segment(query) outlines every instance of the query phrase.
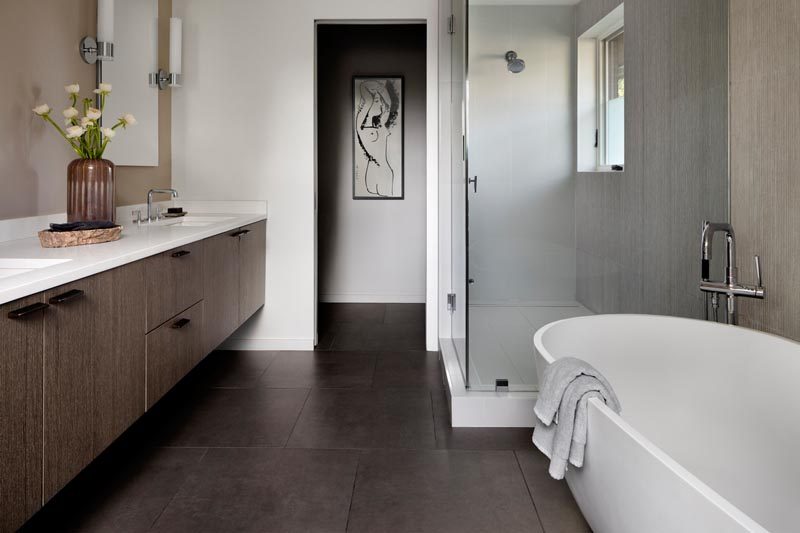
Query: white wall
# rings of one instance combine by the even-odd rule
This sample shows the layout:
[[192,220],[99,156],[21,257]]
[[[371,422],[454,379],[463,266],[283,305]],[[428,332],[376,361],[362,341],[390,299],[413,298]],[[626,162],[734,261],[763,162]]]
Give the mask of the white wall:
[[[575,129],[574,26],[574,8],[538,6],[472,6],[469,13],[469,175],[479,177],[477,194],[469,192],[469,247],[470,276],[476,280],[470,291],[470,303],[527,303],[574,302],[576,286],[576,262],[574,216]],[[509,50],[515,50],[528,67],[521,73],[512,75],[507,69],[504,55]]]
[[[428,22],[428,44],[438,42],[437,4],[429,0],[338,0],[295,0],[291,2],[269,2],[257,0],[174,0],[173,13],[184,20],[184,88],[173,90],[173,183],[186,199],[267,200],[269,204],[267,255],[267,306],[236,334],[244,347],[268,349],[310,349],[315,333],[315,249],[315,123],[314,94],[315,20],[420,20]],[[427,341],[429,350],[437,348],[437,204],[437,51],[434,43],[428,48],[427,177],[426,265]]]
[[[426,29],[424,25],[335,25],[320,25],[318,36],[318,97],[319,299],[324,302],[425,302],[426,147]],[[404,78],[403,96],[404,198],[400,200],[353,200],[353,75],[398,75]]]

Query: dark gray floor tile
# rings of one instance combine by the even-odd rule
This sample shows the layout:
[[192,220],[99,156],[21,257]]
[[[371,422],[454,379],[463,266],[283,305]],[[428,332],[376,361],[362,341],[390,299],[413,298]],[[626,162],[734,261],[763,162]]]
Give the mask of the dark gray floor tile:
[[362,452],[351,508],[348,532],[405,532],[467,533],[472,532],[542,532],[541,527],[513,452],[499,451],[383,451]]
[[321,303],[319,307],[319,321],[321,325],[344,323],[383,323],[386,311],[386,304],[382,303],[341,303],[335,304],[325,303]]
[[187,481],[156,523],[154,531],[174,533],[178,532],[211,533],[235,531],[240,532],[341,532],[345,530],[359,454],[352,451],[241,449],[211,449],[203,460],[200,467]]
[[335,339],[336,333],[335,325],[324,328],[324,331],[321,327],[318,332],[319,336],[318,340],[318,344],[314,348],[315,350],[320,351],[324,351],[331,350]]
[[378,354],[373,382],[373,388],[411,388],[442,389],[444,385],[438,352],[416,352],[383,352]]
[[191,378],[194,384],[207,387],[228,388],[252,388],[275,358],[275,352],[255,351],[215,351],[210,355],[193,371]]
[[135,455],[130,454],[109,460],[103,456],[47,504],[24,528],[25,533],[42,532],[121,532],[132,533],[148,531],[205,454],[206,449],[148,448]]
[[424,326],[425,322],[425,303],[399,304],[394,303],[392,304],[386,304],[386,310],[384,323],[389,324],[411,324]]
[[542,523],[547,533],[591,533],[591,529],[583,517],[565,481],[558,481],[551,478],[548,473],[548,459],[537,450],[516,452],[519,463]]
[[426,347],[425,342],[425,332],[424,325],[406,324],[342,324],[338,329],[332,345],[332,350],[353,351],[424,351]]
[[443,449],[484,450],[532,450],[532,429],[528,428],[452,428],[450,414],[446,391],[431,391],[434,412],[437,447]]
[[365,352],[280,352],[257,384],[261,387],[294,388],[367,388],[371,387],[375,365],[375,355]]
[[166,446],[197,446],[201,447],[250,446],[283,446],[286,442],[308,395],[308,389],[280,389],[255,388],[251,389],[205,389],[194,395],[185,394],[150,424],[159,432],[156,442]]
[[382,448],[435,448],[435,440],[429,391],[401,390],[366,390],[314,389],[311,393],[292,434],[287,446],[300,448],[351,449]]

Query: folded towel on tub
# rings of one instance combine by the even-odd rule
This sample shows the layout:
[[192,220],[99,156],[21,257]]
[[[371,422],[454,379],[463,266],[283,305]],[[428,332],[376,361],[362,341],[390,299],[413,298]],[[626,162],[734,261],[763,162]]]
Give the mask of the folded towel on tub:
[[537,420],[533,435],[533,443],[551,460],[549,472],[554,479],[563,479],[569,463],[578,468],[583,465],[588,419],[588,401],[592,398],[602,399],[615,412],[620,413],[620,405],[617,397],[607,380],[591,365],[577,358],[567,357],[554,361],[545,371],[535,410]]

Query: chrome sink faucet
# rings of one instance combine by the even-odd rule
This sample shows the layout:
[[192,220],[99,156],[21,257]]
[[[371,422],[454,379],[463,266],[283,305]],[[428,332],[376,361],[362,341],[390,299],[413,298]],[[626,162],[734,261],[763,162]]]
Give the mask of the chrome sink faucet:
[[[178,192],[174,189],[149,189],[147,196],[147,221],[151,223],[154,219],[152,217],[152,202],[153,194],[170,194],[172,198],[178,198]],[[159,219],[157,215],[156,220]]]
[[[715,321],[719,302],[719,295],[726,296],[727,323],[733,325],[737,324],[737,309],[735,300],[736,296],[761,299],[765,299],[765,290],[763,286],[760,257],[754,256],[757,283],[756,287],[738,284],[738,271],[736,264],[735,234],[732,225],[727,223],[713,223],[706,221],[702,225],[701,248],[701,265],[702,269],[700,290],[711,295]],[[724,232],[726,241],[726,257],[725,280],[721,282],[710,280],[710,262],[712,258],[712,243],[715,233]],[[708,308],[706,304],[706,318],[708,318]]]

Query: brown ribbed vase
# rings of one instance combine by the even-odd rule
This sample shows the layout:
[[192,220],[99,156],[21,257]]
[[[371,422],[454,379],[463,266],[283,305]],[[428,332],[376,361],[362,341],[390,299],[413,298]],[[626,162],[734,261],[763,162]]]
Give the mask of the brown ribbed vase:
[[67,214],[68,222],[91,221],[110,221],[115,222],[115,199],[114,176],[115,167],[112,162],[104,159],[75,159],[68,165]]

